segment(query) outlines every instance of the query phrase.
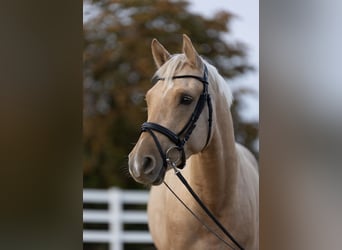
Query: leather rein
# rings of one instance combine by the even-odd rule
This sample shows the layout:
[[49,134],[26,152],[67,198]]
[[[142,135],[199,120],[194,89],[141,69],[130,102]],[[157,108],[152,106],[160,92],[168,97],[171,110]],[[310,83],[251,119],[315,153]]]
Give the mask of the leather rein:
[[[165,127],[153,122],[146,122],[142,124],[141,131],[150,133],[157,147],[163,162],[163,166],[166,170],[169,165],[174,169],[177,176],[196,201],[205,212],[221,230],[240,250],[245,250],[228,231],[216,218],[201,200],[188,183],[179,170],[184,168],[186,161],[184,146],[189,139],[204,108],[205,104],[207,104],[209,113],[208,124],[208,132],[206,142],[204,149],[208,144],[211,136],[212,124],[212,105],[210,95],[208,91],[208,70],[206,65],[204,63],[204,72],[202,77],[194,75],[186,75],[174,76],[170,79],[193,78],[199,81],[203,84],[203,90],[198,100],[195,108],[190,118],[181,131],[177,133],[177,134]],[[210,228],[195,214],[190,209],[164,181],[166,186],[194,217],[204,226],[220,240],[232,249],[235,249]],[[154,132],[158,132],[169,138],[175,145],[164,152],[158,139]],[[178,151],[181,155],[176,159],[172,159],[171,155],[174,150]],[[152,78],[152,84],[154,84],[161,80],[167,79],[156,76]]]

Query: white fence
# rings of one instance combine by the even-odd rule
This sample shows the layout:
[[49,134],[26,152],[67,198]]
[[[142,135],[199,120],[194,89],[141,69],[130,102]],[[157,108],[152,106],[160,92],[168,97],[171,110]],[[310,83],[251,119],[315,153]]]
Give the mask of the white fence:
[[147,224],[147,215],[146,210],[124,210],[124,205],[142,205],[146,205],[148,198],[148,191],[136,191],[121,190],[117,188],[113,188],[106,190],[83,189],[83,204],[108,204],[108,210],[100,209],[83,209],[83,223],[89,224],[93,223],[100,224],[98,223],[108,224],[108,230],[83,229],[83,243],[109,243],[109,250],[123,250],[124,243],[142,243],[151,244],[152,240],[148,231],[140,231],[124,230],[124,224]]

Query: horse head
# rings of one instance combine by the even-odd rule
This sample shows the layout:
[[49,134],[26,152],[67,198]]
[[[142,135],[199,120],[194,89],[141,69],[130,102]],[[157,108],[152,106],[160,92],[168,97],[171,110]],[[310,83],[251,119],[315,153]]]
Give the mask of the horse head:
[[147,105],[147,122],[142,125],[142,132],[138,141],[129,155],[129,169],[130,173],[135,180],[140,183],[158,185],[162,183],[166,172],[173,165],[182,168],[185,164],[185,160],[191,156],[203,150],[210,140],[211,120],[211,106],[210,97],[208,91],[208,75],[205,63],[198,54],[188,37],[183,34],[183,53],[172,55],[154,38],[151,45],[153,58],[158,69],[153,78],[155,83],[153,87],[148,91],[145,98]]

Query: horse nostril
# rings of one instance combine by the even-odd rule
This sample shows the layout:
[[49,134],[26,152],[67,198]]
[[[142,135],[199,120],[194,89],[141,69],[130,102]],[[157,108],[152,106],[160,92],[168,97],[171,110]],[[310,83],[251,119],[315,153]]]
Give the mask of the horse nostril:
[[149,156],[145,156],[143,159],[143,162],[142,167],[145,174],[148,174],[152,172],[154,168],[154,161],[153,157]]

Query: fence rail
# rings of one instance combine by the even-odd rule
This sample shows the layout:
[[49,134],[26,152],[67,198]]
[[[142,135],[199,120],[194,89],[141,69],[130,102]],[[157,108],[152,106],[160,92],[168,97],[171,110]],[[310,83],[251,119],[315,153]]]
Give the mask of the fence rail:
[[83,229],[83,243],[109,243],[109,250],[123,250],[124,244],[127,243],[134,243],[153,244],[152,239],[148,231],[140,230],[141,231],[124,230],[124,224],[147,224],[147,215],[146,210],[125,210],[124,205],[146,205],[148,200],[148,192],[137,190],[133,191],[123,190],[116,188],[112,188],[107,190],[85,189],[83,191],[83,204],[108,204],[108,209],[83,209],[83,223],[89,224],[94,223],[98,224],[99,223],[108,224],[108,230]]

